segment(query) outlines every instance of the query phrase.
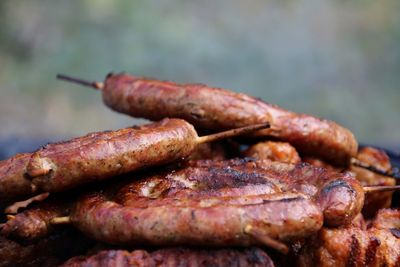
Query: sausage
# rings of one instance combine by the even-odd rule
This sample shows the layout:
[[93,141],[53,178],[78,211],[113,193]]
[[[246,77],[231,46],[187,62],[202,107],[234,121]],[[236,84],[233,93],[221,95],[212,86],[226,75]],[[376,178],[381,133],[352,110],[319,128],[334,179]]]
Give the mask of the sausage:
[[198,136],[192,125],[189,124],[182,120],[174,119],[166,119],[147,127],[138,129],[132,128],[123,129],[118,131],[99,133],[91,138],[89,143],[83,145],[76,149],[70,148],[67,144],[60,149],[56,146],[49,145],[35,152],[32,157],[27,167],[27,171],[28,175],[33,176],[35,171],[45,166],[50,166],[51,170],[50,175],[38,176],[33,178],[31,182],[44,191],[55,192],[68,189],[92,181],[101,180],[148,166],[158,165],[170,162],[188,156],[195,146]]
[[58,226],[55,226],[50,223],[52,218],[65,216],[69,214],[69,209],[73,201],[67,198],[56,198],[58,199],[53,199],[39,203],[17,214],[5,223],[4,223],[0,232],[2,235],[13,240],[28,242],[26,241],[34,241],[49,235]]
[[208,249],[169,248],[157,250],[152,252],[148,252],[144,250],[135,250],[131,252],[124,250],[106,250],[90,256],[81,256],[75,257],[69,260],[59,267],[112,267],[116,266],[123,267],[128,267],[132,266],[141,267],[177,267],[207,267],[211,266],[218,267],[274,267],[275,265],[269,256],[262,250],[258,248],[238,249]]
[[260,142],[251,146],[241,154],[245,157],[250,157],[258,159],[265,159],[279,162],[292,164],[296,164],[302,162],[295,148],[286,142],[268,141],[263,141],[265,142]]
[[263,128],[268,127],[268,124],[256,125],[249,127],[238,129],[207,136],[199,137],[191,124],[179,119],[166,119],[140,128],[129,128],[113,131],[93,133],[85,136],[60,143],[50,144],[31,154],[27,154],[2,162],[0,170],[4,170],[4,176],[0,177],[0,183],[4,185],[0,190],[0,202],[13,200],[17,201],[24,197],[28,197],[41,192],[60,192],[87,183],[107,179],[125,173],[148,167],[172,162],[189,156],[196,146],[203,143],[220,139],[227,137],[246,133]]
[[[185,197],[181,194],[180,199],[172,198],[166,198],[153,200],[149,198],[136,206],[136,202],[126,206],[108,199],[104,194],[97,192],[84,196],[73,209],[70,216],[72,223],[83,232],[93,238],[111,244],[118,244],[133,245],[137,244],[168,245],[244,246],[264,244],[259,236],[276,240],[287,241],[297,238],[307,236],[319,230],[322,225],[322,215],[318,208],[312,201],[300,194],[283,194],[233,197],[229,198],[202,198],[191,200],[189,194]],[[257,230],[257,236],[253,232]]]
[[[355,216],[361,211],[364,201],[364,192],[360,183],[349,173],[341,173],[314,167],[308,164],[303,163],[295,165],[268,161],[245,158],[219,161],[209,160],[201,160],[188,162],[185,168],[161,175],[157,178],[159,182],[148,182],[154,187],[143,191],[150,192],[155,196],[163,194],[172,194],[172,188],[180,189],[189,188],[199,192],[207,189],[211,190],[228,188],[231,195],[234,188],[239,187],[244,191],[244,186],[249,194],[289,192],[299,192],[310,196],[318,205],[324,213],[324,224],[331,226],[336,226],[350,223]],[[127,191],[138,192],[142,191],[131,188]],[[205,194],[210,194],[207,190]]]
[[[374,217],[378,210],[384,208],[388,208],[391,206],[393,191],[386,192],[372,192],[366,195],[365,202],[364,206],[362,211],[364,216],[368,218]],[[383,171],[389,171],[391,168],[390,160],[388,156],[384,151],[371,147],[364,147],[359,151],[357,155],[357,159]],[[349,170],[354,173],[356,177],[361,183],[364,186],[391,186],[396,185],[396,179],[381,175],[363,168],[352,165]]]
[[264,137],[272,137],[290,143],[302,154],[322,158],[333,164],[341,166],[349,166],[351,158],[356,155],[358,144],[353,134],[348,130],[331,121],[320,119],[304,114],[297,114],[248,96],[222,89],[208,87],[204,85],[183,85],[170,82],[141,78],[124,74],[111,74],[106,77],[102,91],[104,103],[112,109],[132,116],[156,120],[166,117],[182,118],[192,123],[195,127],[216,130],[226,129],[270,121],[272,128],[257,132],[257,136]]
[[310,267],[314,266],[323,267],[333,266],[338,267],[342,267],[353,266],[357,267],[372,266],[388,266],[392,267],[399,266],[400,262],[400,241],[399,236],[400,231],[396,230],[371,228],[367,230],[363,230],[352,227],[353,228],[335,229],[323,228],[316,238],[310,240],[303,250],[299,258],[299,266]]

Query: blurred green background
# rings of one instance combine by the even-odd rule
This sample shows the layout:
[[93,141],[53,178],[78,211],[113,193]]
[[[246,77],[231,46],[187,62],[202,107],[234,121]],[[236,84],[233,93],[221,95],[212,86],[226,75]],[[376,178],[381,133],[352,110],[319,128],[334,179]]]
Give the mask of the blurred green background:
[[400,0],[330,1],[303,0],[251,1],[191,1],[171,0],[123,1],[89,0],[73,1],[29,0],[1,0],[0,5],[0,138],[18,137],[54,140],[81,135],[91,131],[122,128],[139,122],[111,111],[102,104],[101,95],[96,91],[55,80],[58,72],[101,81],[107,73],[124,71],[134,74],[180,82],[201,83],[247,93],[288,109],[334,120],[352,130],[361,142],[390,147],[399,147],[400,131]]

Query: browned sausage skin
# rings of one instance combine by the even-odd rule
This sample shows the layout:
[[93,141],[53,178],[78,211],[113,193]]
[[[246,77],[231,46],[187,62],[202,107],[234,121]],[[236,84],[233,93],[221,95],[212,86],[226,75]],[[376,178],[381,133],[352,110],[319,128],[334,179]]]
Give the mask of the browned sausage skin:
[[347,166],[350,162],[350,158],[356,155],[358,145],[352,133],[348,130],[331,121],[319,119],[308,115],[294,113],[245,95],[218,88],[213,88],[202,85],[182,85],[170,82],[141,78],[124,74],[109,74],[105,81],[103,91],[103,99],[106,105],[115,110],[133,116],[156,120],[166,117],[175,117],[184,119],[192,123],[197,127],[208,129],[226,129],[270,121],[272,128],[260,131],[256,135],[272,137],[291,143],[303,154],[320,157],[336,165]]
[[[374,167],[382,170],[387,171],[391,170],[391,166],[389,157],[384,151],[371,147],[364,147],[359,151],[357,155],[357,159]],[[390,207],[392,199],[393,191],[386,192],[372,192],[366,195],[365,203],[363,209],[363,215],[369,218],[374,217],[376,213],[379,209],[386,208]],[[352,165],[350,171],[354,173],[356,177],[361,183],[364,186],[394,186],[396,183],[395,179],[375,173],[366,169]]]
[[27,167],[27,173],[32,176],[36,169],[39,169],[43,166],[50,166],[51,172],[46,175],[32,178],[32,183],[45,191],[53,192],[68,189],[87,182],[104,179],[141,168],[171,162],[177,159],[188,156],[195,146],[198,135],[191,125],[182,120],[174,119],[165,119],[150,126],[137,129],[133,128],[128,128],[113,132],[100,133],[96,136],[91,137],[90,142],[81,146],[77,149],[67,148],[67,150],[50,145],[34,153]]
[[28,165],[31,155],[29,152],[24,154],[18,154],[11,158],[6,160],[0,161],[0,204],[4,204],[6,205],[10,204],[15,200],[21,200],[26,199],[34,195],[34,191],[32,187],[31,181],[25,175],[26,166]]
[[187,245],[226,246],[245,246],[263,244],[260,240],[245,232],[255,229],[262,235],[275,239],[286,241],[312,234],[322,226],[322,215],[318,208],[313,202],[301,195],[291,194],[264,195],[254,196],[243,196],[227,198],[206,198],[195,200],[185,200],[181,194],[181,199],[169,198],[154,202],[150,199],[138,207],[133,204],[126,206],[106,199],[104,195],[97,193],[87,195],[78,202],[71,214],[71,220],[76,227],[93,238],[107,243],[116,244]]

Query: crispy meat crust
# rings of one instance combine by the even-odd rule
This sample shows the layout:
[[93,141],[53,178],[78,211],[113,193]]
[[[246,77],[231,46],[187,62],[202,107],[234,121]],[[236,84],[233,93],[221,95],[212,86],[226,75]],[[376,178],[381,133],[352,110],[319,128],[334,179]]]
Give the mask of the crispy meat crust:
[[350,131],[331,121],[320,119],[307,115],[294,113],[245,95],[218,88],[211,88],[204,85],[181,85],[170,82],[139,78],[125,74],[107,75],[103,92],[103,99],[106,105],[117,111],[137,117],[141,117],[153,120],[158,120],[165,117],[173,117],[185,119],[200,128],[218,130],[240,127],[252,124],[270,122],[272,126],[271,129],[263,130],[257,133],[258,136],[273,137],[290,143],[303,154],[321,157],[334,164],[348,166],[351,157],[355,156],[357,152],[357,141]]
[[83,256],[72,258],[65,263],[60,267],[112,267],[116,266],[123,267],[133,266],[140,267],[174,267],[178,266],[183,267],[210,267],[208,266],[219,267],[271,267],[276,266],[265,252],[257,248],[241,249],[198,249],[176,248],[164,249],[149,252],[142,250],[136,250],[131,252],[120,250],[115,250],[103,251],[91,256]]

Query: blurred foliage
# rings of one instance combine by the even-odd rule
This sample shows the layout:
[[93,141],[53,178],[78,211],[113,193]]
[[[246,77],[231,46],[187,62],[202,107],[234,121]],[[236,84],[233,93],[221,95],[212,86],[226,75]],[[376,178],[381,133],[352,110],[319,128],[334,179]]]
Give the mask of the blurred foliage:
[[120,71],[179,82],[199,82],[247,93],[292,110],[332,119],[351,129],[362,142],[386,146],[398,146],[400,130],[400,1],[396,0],[371,1],[323,1],[309,0],[261,1],[194,1],[172,0],[159,1],[103,0],[60,1],[42,0],[1,0],[0,5],[0,115],[0,136],[45,136],[50,138],[82,135],[89,131],[118,128],[137,123],[134,119],[114,113],[103,106],[99,92],[54,80],[56,73],[60,72],[99,81],[110,71]]

